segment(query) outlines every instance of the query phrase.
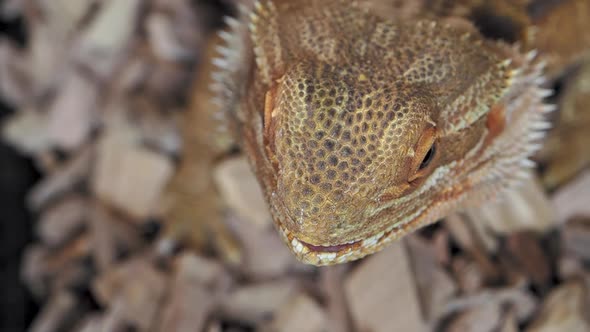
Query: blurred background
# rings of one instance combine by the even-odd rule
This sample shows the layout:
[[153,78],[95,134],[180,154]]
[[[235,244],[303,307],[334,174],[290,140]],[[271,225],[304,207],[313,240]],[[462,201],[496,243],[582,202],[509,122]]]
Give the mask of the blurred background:
[[[30,158],[11,147],[4,141],[0,141],[0,198],[3,202],[0,206],[0,295],[0,331],[22,331],[32,320],[38,309],[38,305],[33,299],[30,293],[20,279],[20,264],[23,251],[26,245],[33,240],[33,216],[25,205],[25,195],[32,186],[40,177]],[[27,40],[27,30],[22,15],[0,17],[0,38],[2,42],[7,41],[20,48],[25,47]],[[15,112],[14,105],[10,105],[0,93],[0,123]]]
[[[275,232],[261,192],[239,148],[226,141],[207,142],[205,113],[210,109],[210,61],[215,52],[212,35],[223,26],[223,15],[235,15],[237,5],[252,6],[249,0],[2,0],[0,8],[0,331],[503,331],[590,331],[590,0],[367,0],[368,9],[381,16],[403,20],[433,18],[474,25],[485,37],[517,45],[524,51],[535,50],[547,65],[545,87],[555,91],[546,101],[558,108],[548,116],[553,126],[527,182],[500,202],[452,216],[360,261],[327,268],[310,267],[297,262]],[[212,156],[207,145],[224,145],[225,153]]]

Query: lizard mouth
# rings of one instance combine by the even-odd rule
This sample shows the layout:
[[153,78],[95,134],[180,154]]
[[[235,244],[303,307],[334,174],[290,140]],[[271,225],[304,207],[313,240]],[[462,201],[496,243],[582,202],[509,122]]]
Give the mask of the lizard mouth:
[[426,213],[428,209],[419,209],[407,219],[397,223],[385,230],[364,239],[338,244],[324,246],[311,244],[297,238],[292,232],[288,230],[280,223],[278,224],[279,232],[284,240],[299,260],[307,264],[320,265],[329,265],[342,263],[358,259],[375,252],[379,250],[388,243],[417,228]]
[[420,224],[424,210],[420,210],[407,222],[397,223],[386,230],[366,238],[346,243],[330,245],[317,245],[305,242],[299,239],[291,232],[279,224],[280,233],[284,240],[291,249],[297,258],[304,263],[316,265],[329,265],[343,263],[358,259],[377,251],[388,243],[399,238]]
[[382,243],[391,233],[395,231],[396,226],[386,232],[381,232],[368,238],[347,243],[323,246],[311,244],[299,239],[291,232],[280,226],[280,232],[291,249],[301,262],[316,265],[328,265],[346,262],[360,258],[374,251],[373,249]]
[[327,246],[323,246],[313,245],[300,240],[299,240],[302,244],[314,252],[334,252],[336,253],[347,249],[356,247],[356,246],[362,242],[361,240],[349,243],[344,244]]

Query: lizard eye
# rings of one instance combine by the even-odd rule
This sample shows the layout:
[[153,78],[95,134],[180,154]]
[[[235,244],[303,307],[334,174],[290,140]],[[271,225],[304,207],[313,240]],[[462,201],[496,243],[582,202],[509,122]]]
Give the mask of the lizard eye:
[[428,151],[424,157],[418,169],[419,170],[421,170],[427,168],[434,157],[436,152],[436,144],[434,141],[433,143]]
[[424,131],[416,146],[414,155],[410,167],[410,173],[408,181],[413,182],[427,175],[429,170],[429,167],[436,158],[437,149],[436,144],[436,128],[430,127]]

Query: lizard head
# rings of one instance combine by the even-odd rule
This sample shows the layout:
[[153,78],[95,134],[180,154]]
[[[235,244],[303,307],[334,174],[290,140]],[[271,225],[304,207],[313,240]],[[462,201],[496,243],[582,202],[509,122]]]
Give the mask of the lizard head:
[[266,124],[269,154],[275,162],[276,188],[271,199],[276,216],[280,216],[280,227],[292,249],[302,256],[327,262],[347,260],[374,250],[394,233],[404,229],[413,222],[429,207],[424,197],[435,197],[437,188],[426,182],[436,170],[454,160],[458,160],[477,144],[485,129],[483,124],[449,139],[442,131],[440,105],[427,85],[400,81],[393,83],[381,75],[372,76],[376,68],[351,67],[344,69],[325,63],[312,62],[298,64],[289,70],[267,96]]
[[[263,119],[245,126],[250,136],[245,145],[264,188],[275,223],[286,243],[299,259],[309,264],[324,265],[350,261],[378,251],[391,241],[467,206],[496,194],[515,180],[534,149],[535,130],[539,129],[542,94],[535,88],[541,71],[516,50],[502,44],[484,41],[478,34],[440,26],[433,22],[394,24],[362,13],[354,22],[343,20],[324,26],[325,17],[314,18],[314,11],[291,13],[289,29],[275,30],[267,27],[280,26],[272,20],[282,9],[270,8],[254,22],[269,20],[263,29],[256,25],[252,33],[257,66],[245,108],[253,117]],[[298,14],[306,18],[305,22],[296,19]]]

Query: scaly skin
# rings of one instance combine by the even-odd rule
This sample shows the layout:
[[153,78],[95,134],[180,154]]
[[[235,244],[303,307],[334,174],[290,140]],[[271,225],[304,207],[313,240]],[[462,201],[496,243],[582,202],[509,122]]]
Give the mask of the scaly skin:
[[222,34],[228,45],[220,50],[222,57],[216,61],[221,70],[216,76],[217,103],[224,109],[265,193],[276,226],[288,246],[301,261],[318,266],[354,260],[382,249],[387,243],[463,208],[479,204],[517,183],[531,163],[527,158],[539,147],[538,141],[546,127],[542,114],[551,108],[541,104],[548,91],[540,89],[542,66],[534,64],[534,54],[525,55],[502,43],[485,40],[475,30],[464,24],[453,26],[430,20],[393,22],[371,14],[350,1],[338,0],[258,1],[253,12],[240,21],[228,20],[231,30]]

